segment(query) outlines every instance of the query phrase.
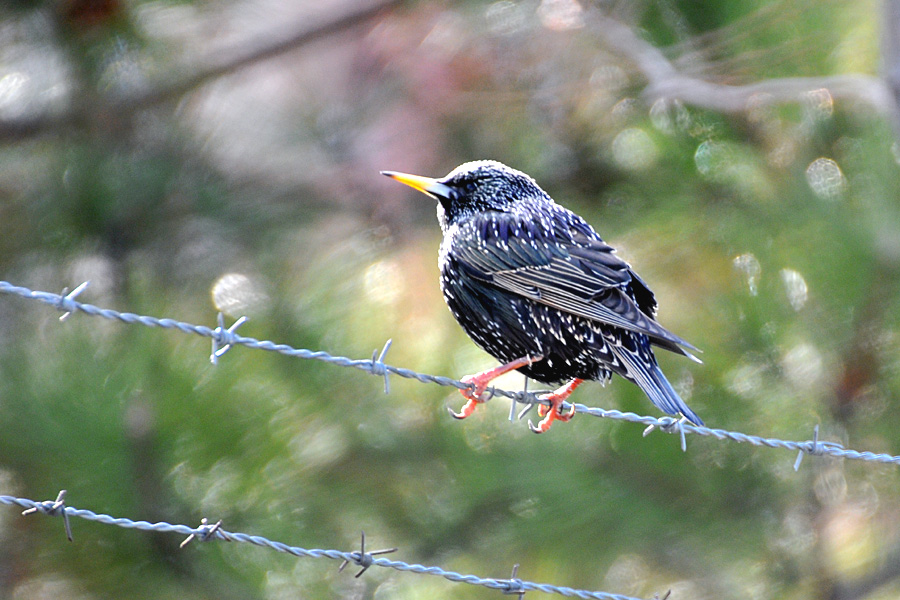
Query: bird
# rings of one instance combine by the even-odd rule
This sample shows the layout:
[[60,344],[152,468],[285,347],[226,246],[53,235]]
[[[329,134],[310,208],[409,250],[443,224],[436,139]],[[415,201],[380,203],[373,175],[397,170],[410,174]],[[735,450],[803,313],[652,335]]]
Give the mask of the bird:
[[534,433],[545,433],[555,421],[569,421],[574,415],[574,405],[562,410],[570,394],[586,380],[609,381],[613,373],[639,386],[655,406],[665,413],[699,426],[704,422],[688,407],[663,374],[652,351],[655,346],[700,362],[691,352],[699,349],[656,322],[657,300],[647,284],[583,218],[554,201],[529,175],[493,160],[478,160],[461,164],[441,179],[390,171],[380,173],[430,196],[437,202],[437,216],[443,236],[439,252],[440,286],[447,305],[460,326],[476,344],[503,364],[461,379],[468,387],[459,391],[467,401],[460,412],[449,411],[458,419],[469,417],[484,400],[491,380],[514,369],[543,384],[565,383],[555,391],[538,396],[540,423],[528,425]]

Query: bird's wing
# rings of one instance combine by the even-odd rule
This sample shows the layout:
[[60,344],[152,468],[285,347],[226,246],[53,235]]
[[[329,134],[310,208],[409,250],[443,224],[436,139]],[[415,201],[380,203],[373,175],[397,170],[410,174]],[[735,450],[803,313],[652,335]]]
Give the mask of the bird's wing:
[[503,289],[571,314],[647,335],[655,345],[689,356],[680,346],[696,349],[689,343],[665,329],[654,320],[656,303],[651,291],[631,270],[629,265],[615,254],[613,248],[600,240],[586,224],[579,222],[561,232],[560,226],[547,227],[512,213],[487,212],[475,216],[460,224],[461,231],[453,237],[452,250],[454,256],[469,274]]

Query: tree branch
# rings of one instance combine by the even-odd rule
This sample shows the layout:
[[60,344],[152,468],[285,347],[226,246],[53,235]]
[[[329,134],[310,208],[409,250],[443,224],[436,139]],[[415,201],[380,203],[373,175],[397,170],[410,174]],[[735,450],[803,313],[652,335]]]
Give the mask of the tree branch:
[[835,99],[867,103],[880,113],[893,116],[897,109],[893,97],[886,83],[877,77],[862,75],[844,75],[771,79],[745,85],[729,85],[717,84],[680,73],[661,51],[636,35],[628,26],[595,12],[591,18],[594,30],[611,49],[629,59],[649,82],[642,94],[651,102],[664,98],[675,98],[695,106],[725,113],[739,113],[747,110],[751,98],[755,106],[798,101],[808,91],[826,88]]
[[138,91],[126,96],[106,97],[87,106],[79,104],[77,97],[68,110],[58,114],[48,113],[7,120],[0,120],[0,140],[15,141],[39,135],[78,127],[90,122],[99,114],[127,114],[165,102],[182,95],[213,79],[230,74],[243,68],[283,54],[361,24],[375,17],[386,9],[400,4],[402,0],[380,0],[364,8],[354,10],[298,31],[296,26],[286,29],[284,33],[268,35],[264,41],[247,50],[241,48],[216,54],[201,62],[202,66],[193,72],[163,83],[151,89]]
[[293,27],[284,34],[268,36],[269,41],[247,51],[241,49],[209,59],[204,67],[183,78],[124,101],[125,104],[133,104],[141,107],[155,104],[183,94],[206,82],[234,72],[244,67],[278,56],[302,46],[348,29],[372,19],[388,8],[399,5],[402,0],[381,0],[367,7],[347,13],[297,33]]

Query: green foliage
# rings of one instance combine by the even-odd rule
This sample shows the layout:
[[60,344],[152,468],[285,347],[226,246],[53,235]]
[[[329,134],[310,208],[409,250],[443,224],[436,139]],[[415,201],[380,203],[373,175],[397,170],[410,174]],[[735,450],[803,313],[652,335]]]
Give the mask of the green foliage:
[[[3,279],[50,291],[92,280],[84,300],[122,310],[212,324],[217,310],[250,317],[241,334],[364,359],[392,337],[389,363],[456,378],[494,364],[465,337],[441,302],[435,263],[440,238],[430,202],[382,180],[379,168],[438,176],[466,160],[493,157],[530,173],[558,200],[586,217],[657,292],[661,323],[702,348],[703,366],[667,354],[662,367],[709,426],[807,440],[818,423],[824,438],[879,452],[900,453],[892,415],[898,410],[897,328],[900,222],[897,146],[888,119],[820,91],[726,115],[679,102],[646,100],[646,78],[604,44],[586,9],[574,22],[565,2],[409,3],[365,23],[158,100],[146,99],[228,42],[249,51],[281,22],[256,23],[236,4],[221,18],[248,37],[205,43],[197,33],[218,30],[218,9],[199,2],[112,2],[87,25],[82,0],[53,5],[21,2],[4,13],[0,72],[0,264]],[[696,438],[682,454],[675,437],[581,416],[538,437],[508,418],[508,403],[497,398],[460,423],[446,415],[463,400],[449,389],[394,378],[385,397],[380,379],[329,365],[236,348],[212,367],[203,339],[74,316],[61,325],[52,311],[12,298],[0,298],[0,492],[45,499],[66,487],[72,505],[132,518],[186,523],[222,519],[227,527],[309,547],[353,548],[362,529],[373,547],[400,546],[400,559],[501,578],[520,562],[520,578],[645,597],[674,588],[673,598],[824,598],[841,584],[878,576],[881,558],[896,544],[899,478],[895,468],[807,458],[797,474],[790,453]],[[208,544],[177,551],[178,539],[75,523],[75,544],[66,545],[54,520],[3,518],[0,537],[19,575],[0,582],[0,594],[25,599],[49,590],[92,597],[487,597],[495,592],[372,570],[359,581],[324,566],[243,546]],[[737,85],[775,78],[877,70],[875,8],[852,2],[734,2],[663,2],[612,15],[661,48],[678,69],[711,82]],[[580,387],[574,399],[587,405],[656,414],[640,389],[618,380]],[[33,113],[51,124],[17,135],[18,119]],[[333,9],[296,8],[301,29]],[[42,104],[55,84],[68,90],[55,104]],[[893,581],[871,597],[896,596]]]

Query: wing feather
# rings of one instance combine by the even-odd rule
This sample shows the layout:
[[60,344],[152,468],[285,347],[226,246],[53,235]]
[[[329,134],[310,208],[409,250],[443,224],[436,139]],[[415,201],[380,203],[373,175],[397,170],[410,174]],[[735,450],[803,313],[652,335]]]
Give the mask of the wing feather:
[[664,328],[655,321],[656,301],[648,287],[585,222],[573,215],[577,221],[567,225],[559,223],[537,225],[519,214],[488,212],[478,215],[459,225],[461,231],[452,240],[453,255],[475,276],[500,288],[574,315],[647,335],[658,346],[694,358],[681,347],[697,350],[694,346]]

